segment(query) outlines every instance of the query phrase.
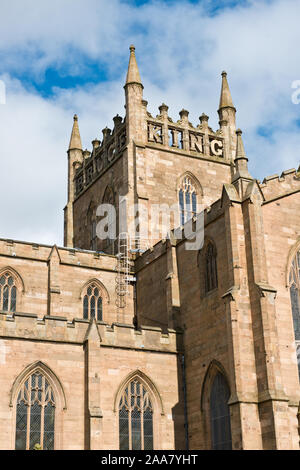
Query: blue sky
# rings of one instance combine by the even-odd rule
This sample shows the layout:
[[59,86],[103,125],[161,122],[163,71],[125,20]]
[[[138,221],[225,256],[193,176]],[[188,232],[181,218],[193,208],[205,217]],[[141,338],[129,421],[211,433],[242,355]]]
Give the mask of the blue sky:
[[215,129],[219,127],[217,113],[222,69],[227,71],[234,103],[237,109],[237,125],[242,128],[251,173],[258,179],[299,165],[300,143],[300,106],[292,102],[292,82],[300,79],[300,35],[298,23],[300,4],[299,0],[188,0],[184,1],[94,0],[22,0],[2,0],[0,22],[0,78],[6,85],[6,105],[0,105],[0,156],[2,160],[2,182],[0,191],[6,203],[0,225],[0,236],[5,237],[62,244],[63,216],[62,210],[66,202],[67,147],[74,113],[78,113],[83,145],[89,149],[95,136],[101,139],[101,131],[106,125],[111,127],[114,114],[124,115],[124,83],[129,55],[128,46],[135,43],[138,62],[150,113],[156,114],[158,106],[163,102],[168,103],[170,116],[175,120],[181,108],[190,110],[190,119],[195,125],[203,111],[210,116],[210,125]]

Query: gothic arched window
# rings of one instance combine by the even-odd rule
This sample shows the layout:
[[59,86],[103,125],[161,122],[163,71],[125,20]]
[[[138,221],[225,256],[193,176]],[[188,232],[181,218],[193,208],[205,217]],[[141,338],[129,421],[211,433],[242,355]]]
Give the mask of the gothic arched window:
[[120,450],[153,450],[153,409],[148,390],[144,386],[138,379],[134,379],[128,384],[123,393],[119,403],[119,428]]
[[210,414],[212,450],[231,450],[232,448],[231,430],[230,419],[230,413],[228,403],[230,395],[230,390],[224,377],[219,371],[215,377],[212,386],[210,396]]
[[0,275],[0,310],[7,312],[15,312],[16,310],[17,290],[14,277],[8,272]]
[[[293,321],[295,338],[297,345],[297,350],[300,343],[300,250],[299,250],[293,260],[289,275],[290,294],[292,310]],[[298,363],[299,377],[300,375],[300,359],[298,354]]]
[[97,224],[96,220],[93,220],[91,223],[91,244],[90,244],[92,252],[97,250],[97,239],[96,228]]
[[290,293],[292,308],[293,319],[295,336],[296,341],[300,341],[300,250],[299,250],[293,260],[289,275]]
[[180,220],[180,224],[183,225],[194,216],[196,215],[197,209],[197,192],[195,184],[191,176],[187,175],[182,178],[181,183],[179,189],[179,198]]
[[218,286],[217,271],[217,267],[216,252],[215,247],[213,243],[209,242],[206,248],[205,257],[205,292],[209,292],[214,289]]
[[98,286],[94,282],[86,288],[86,292],[83,298],[83,319],[89,319],[94,318],[98,321],[103,321],[102,302],[102,298],[100,290]]
[[106,236],[101,242],[101,250],[107,253],[114,254],[115,252],[115,242],[116,236],[118,232],[118,218],[117,207],[114,192],[111,186],[107,186],[102,200],[102,204],[109,205],[113,206],[114,210],[110,213],[106,213],[105,217],[107,217],[107,225],[105,229]]
[[87,215],[87,224],[89,232],[89,244],[88,248],[93,251],[97,251],[97,239],[96,228],[97,224],[96,217],[96,207],[95,203],[91,203],[88,210]]
[[32,450],[37,444],[44,450],[54,450],[54,435],[55,413],[55,400],[52,388],[43,373],[39,371],[35,371],[24,382],[18,394],[16,412],[16,431],[15,450]]

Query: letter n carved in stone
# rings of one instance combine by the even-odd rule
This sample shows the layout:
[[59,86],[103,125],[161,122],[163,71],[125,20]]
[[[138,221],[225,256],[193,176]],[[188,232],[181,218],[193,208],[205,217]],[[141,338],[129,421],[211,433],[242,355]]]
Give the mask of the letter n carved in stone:
[[203,153],[203,140],[202,136],[198,134],[190,133],[190,150],[198,152]]

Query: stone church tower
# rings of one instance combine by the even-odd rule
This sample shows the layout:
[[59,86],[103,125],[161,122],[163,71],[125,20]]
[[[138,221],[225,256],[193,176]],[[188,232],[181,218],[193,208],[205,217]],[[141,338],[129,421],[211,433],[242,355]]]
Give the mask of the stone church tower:
[[[78,118],[75,114],[68,152],[68,200],[65,208],[64,247],[42,245],[37,243],[0,239],[0,449],[31,449],[38,445],[45,449],[299,449],[298,416],[300,395],[297,356],[300,333],[300,167],[258,181],[250,174],[241,130],[236,128],[236,114],[225,71],[222,75],[218,130],[214,131],[208,124],[209,117],[202,113],[198,126],[191,124],[187,110],[182,109],[176,122],[169,116],[167,104],[161,104],[157,117],[149,113],[134,48],[130,45],[130,60],[125,85],[126,117],[114,116],[114,129],[104,128],[101,140],[94,139],[91,151],[82,149]],[[189,226],[195,239],[201,231],[201,244],[188,250]],[[114,208],[115,218],[104,218],[103,205]],[[99,237],[104,219],[110,232],[108,237]]]

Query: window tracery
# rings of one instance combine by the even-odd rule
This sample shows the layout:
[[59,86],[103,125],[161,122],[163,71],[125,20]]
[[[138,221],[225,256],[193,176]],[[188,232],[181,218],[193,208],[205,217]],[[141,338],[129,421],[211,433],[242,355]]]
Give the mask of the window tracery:
[[300,316],[300,249],[296,254],[292,262],[289,274],[290,297],[291,301],[292,312],[294,331],[296,343],[297,351],[297,358],[299,377],[300,379]]
[[181,183],[179,189],[179,199],[180,217],[180,221],[181,225],[183,225],[194,216],[196,215],[197,209],[197,192],[195,184],[191,176],[187,175],[182,178]]
[[8,271],[0,276],[0,310],[7,312],[15,312],[16,310],[17,293],[17,289],[14,278]]
[[153,408],[149,393],[147,389],[138,379],[134,379],[126,387],[121,397],[119,404],[119,428],[120,450],[149,450],[153,449]]
[[213,243],[209,242],[206,249],[205,256],[205,292],[209,292],[216,288],[217,288],[218,284],[217,272],[217,268],[216,251],[214,246]]
[[103,302],[100,290],[96,283],[92,283],[86,288],[86,292],[83,298],[83,319],[90,319],[94,318],[98,321],[103,321]]
[[55,400],[53,390],[43,373],[39,371],[34,371],[24,382],[18,394],[16,410],[16,433],[15,450],[32,450],[38,444],[44,450],[54,450],[54,436],[55,414]]

